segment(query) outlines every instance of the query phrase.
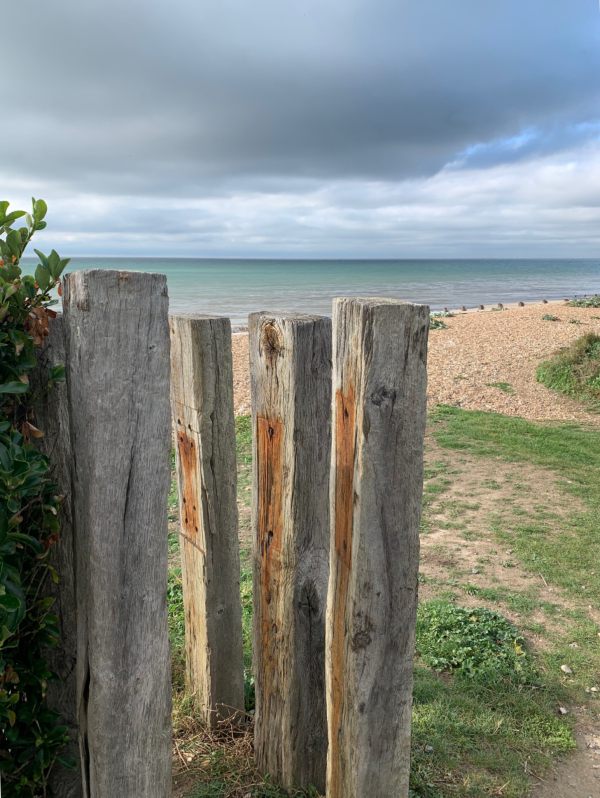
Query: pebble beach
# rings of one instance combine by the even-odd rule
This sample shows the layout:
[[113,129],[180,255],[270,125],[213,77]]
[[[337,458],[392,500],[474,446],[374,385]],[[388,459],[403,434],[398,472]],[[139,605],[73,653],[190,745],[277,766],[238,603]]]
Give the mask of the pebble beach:
[[[523,307],[513,306],[500,310],[458,311],[454,316],[443,319],[448,327],[430,331],[428,357],[428,403],[430,407],[445,404],[473,410],[492,411],[539,421],[575,421],[599,425],[600,416],[589,411],[577,401],[547,388],[536,381],[535,370],[539,363],[587,332],[600,333],[600,310],[589,308],[573,308],[563,302],[529,303]],[[238,415],[250,413],[250,398],[247,332],[233,334],[234,399],[235,411]],[[543,315],[557,316],[559,321],[544,320]]]

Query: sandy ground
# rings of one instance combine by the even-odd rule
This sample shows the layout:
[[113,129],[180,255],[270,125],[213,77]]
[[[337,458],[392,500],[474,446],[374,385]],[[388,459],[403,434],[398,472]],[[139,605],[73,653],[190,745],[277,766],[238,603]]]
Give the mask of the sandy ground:
[[[600,423],[600,417],[589,412],[576,401],[556,393],[536,382],[535,369],[538,363],[585,333],[592,331],[600,333],[600,310],[571,308],[563,302],[533,304],[496,311],[469,311],[444,320],[448,328],[429,332],[428,402],[431,407],[441,404],[492,411],[537,420],[556,420]],[[236,414],[250,413],[247,332],[233,335],[234,397]],[[542,320],[545,314],[556,315],[560,321]],[[505,391],[493,383],[507,383]]]

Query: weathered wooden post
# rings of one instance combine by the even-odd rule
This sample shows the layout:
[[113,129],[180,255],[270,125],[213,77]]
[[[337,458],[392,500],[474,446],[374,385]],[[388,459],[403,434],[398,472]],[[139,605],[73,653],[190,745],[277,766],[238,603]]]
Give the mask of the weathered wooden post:
[[226,317],[171,317],[171,387],[173,424],[176,440],[180,519],[180,544],[185,615],[186,657],[188,688],[195,694],[198,707],[209,725],[244,710],[244,688],[237,503],[236,448],[233,400],[233,380],[230,321]]
[[327,771],[327,798],[404,798],[408,795],[414,635],[416,613],[423,446],[426,405],[426,364],[429,308],[385,299],[338,299],[334,301],[333,334],[333,427],[331,485],[331,556],[327,614],[327,700],[329,747]]
[[73,460],[73,512],[75,536],[77,604],[78,608],[77,697],[83,784],[85,798],[165,798],[171,791],[170,671],[166,599],[167,577],[167,507],[170,441],[168,296],[164,275],[96,270],[70,273],[65,280],[64,314]]
[[55,764],[50,775],[51,794],[58,798],[81,798],[83,793],[79,760],[76,697],[76,664],[77,636],[71,488],[71,467],[70,422],[66,382],[56,382],[49,388],[47,384],[49,368],[65,364],[64,324],[62,316],[50,320],[49,333],[39,357],[40,365],[35,376],[40,389],[35,409],[36,424],[45,433],[39,442],[40,448],[50,459],[53,478],[63,498],[60,513],[60,538],[50,550],[50,561],[59,576],[59,581],[48,580],[46,586],[47,595],[55,599],[51,610],[58,618],[60,634],[58,645],[48,650],[48,663],[58,678],[48,684],[47,701],[49,707],[60,714],[62,722],[67,726],[70,740],[66,753],[77,765],[71,770]]
[[327,747],[324,690],[325,607],[328,572],[329,523],[328,488],[330,454],[331,320],[321,317],[259,313],[249,316],[252,406],[254,436],[253,449],[254,619],[254,654],[256,697],[255,748],[258,767],[286,788],[311,784],[323,790]]

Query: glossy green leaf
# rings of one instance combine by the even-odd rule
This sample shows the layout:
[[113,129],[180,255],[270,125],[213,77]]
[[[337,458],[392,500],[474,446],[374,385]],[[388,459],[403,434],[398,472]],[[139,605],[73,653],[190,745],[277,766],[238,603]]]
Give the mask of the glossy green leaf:
[[47,205],[45,201],[40,199],[34,201],[33,206],[33,213],[34,219],[38,222],[42,221],[46,215],[47,211]]
[[29,385],[25,383],[16,381],[13,381],[1,384],[0,385],[0,394],[23,394],[29,392]]
[[46,291],[48,288],[52,280],[52,276],[49,269],[45,265],[40,264],[36,267],[35,274],[35,279],[39,286],[42,291]]

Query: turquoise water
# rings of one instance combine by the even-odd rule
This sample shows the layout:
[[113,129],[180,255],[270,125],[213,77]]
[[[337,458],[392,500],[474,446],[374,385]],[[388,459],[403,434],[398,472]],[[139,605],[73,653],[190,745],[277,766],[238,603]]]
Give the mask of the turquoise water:
[[332,297],[343,295],[390,296],[430,305],[433,310],[513,302],[549,299],[600,292],[600,260],[336,260],[238,260],[127,258],[73,258],[67,270],[98,268],[127,269],[165,273],[168,279],[171,313],[210,313],[229,316],[234,327],[245,326],[249,312],[260,310],[282,310],[330,314]]

